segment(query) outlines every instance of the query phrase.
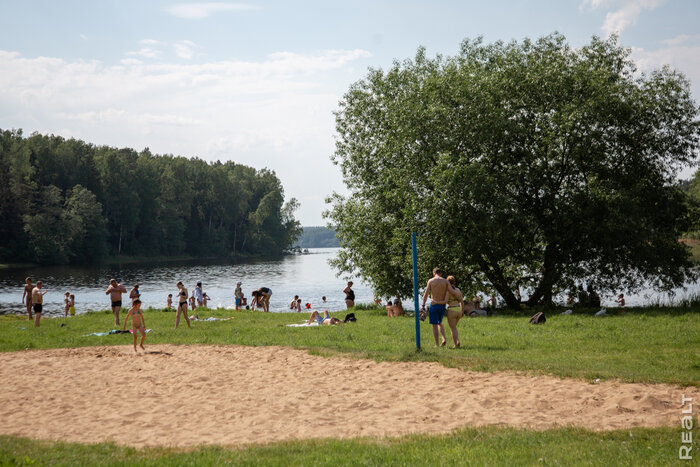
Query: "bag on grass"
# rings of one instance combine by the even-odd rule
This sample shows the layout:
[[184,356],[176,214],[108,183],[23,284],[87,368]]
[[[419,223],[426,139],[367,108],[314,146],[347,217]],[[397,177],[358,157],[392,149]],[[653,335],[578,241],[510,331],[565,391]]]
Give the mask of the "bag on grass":
[[345,323],[350,322],[356,322],[357,320],[354,314],[355,313],[350,313],[345,316],[344,321]]
[[530,318],[530,324],[542,324],[546,322],[546,318],[544,313],[542,312],[538,312]]

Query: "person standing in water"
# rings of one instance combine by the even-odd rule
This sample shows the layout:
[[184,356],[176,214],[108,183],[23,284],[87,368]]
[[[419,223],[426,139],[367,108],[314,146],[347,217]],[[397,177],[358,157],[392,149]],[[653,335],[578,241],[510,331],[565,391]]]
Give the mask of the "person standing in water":
[[254,298],[251,304],[252,305],[262,306],[265,312],[269,312],[269,307],[270,299],[272,292],[270,288],[262,287],[252,293]]
[[122,303],[122,294],[127,292],[126,288],[121,284],[116,281],[116,279],[110,279],[110,285],[104,294],[110,295],[111,305],[112,310],[114,314],[115,320],[115,325],[119,326],[119,314],[121,309]]
[[[32,293],[34,286],[32,285],[31,278],[27,277],[25,280],[24,293],[23,291],[22,303],[26,305],[27,313],[28,311],[29,320],[33,320],[32,309]],[[26,297],[26,302],[24,301]]]
[[43,298],[48,290],[44,290],[42,293],[42,281],[38,281],[35,288],[33,288],[31,295],[33,311],[34,311],[34,319],[35,327],[39,327],[40,323],[41,316],[43,309]]
[[355,294],[351,287],[353,286],[353,282],[348,280],[347,287],[342,291],[346,294],[345,301],[347,309],[354,307],[355,295]]

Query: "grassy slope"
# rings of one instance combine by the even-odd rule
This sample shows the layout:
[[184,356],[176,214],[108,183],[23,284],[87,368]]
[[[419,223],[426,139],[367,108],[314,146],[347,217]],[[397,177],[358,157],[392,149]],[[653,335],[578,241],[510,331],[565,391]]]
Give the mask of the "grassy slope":
[[[628,382],[659,382],[683,385],[700,385],[700,314],[696,310],[663,308],[659,309],[630,309],[625,315],[596,318],[588,314],[550,315],[545,325],[532,326],[524,314],[461,320],[459,327],[463,349],[435,348],[430,325],[421,324],[422,353],[415,350],[414,323],[412,318],[387,319],[383,310],[357,310],[358,322],[334,327],[290,328],[284,325],[304,321],[307,314],[267,314],[259,312],[199,311],[200,316],[234,316],[233,320],[222,322],[195,322],[190,330],[182,322],[179,330],[173,330],[175,314],[151,310],[144,313],[148,327],[155,330],[147,336],[147,346],[161,343],[184,344],[235,344],[256,346],[277,345],[308,349],[313,353],[328,356],[342,354],[360,358],[395,361],[437,361],[447,366],[480,371],[513,370],[587,379],[617,379]],[[45,319],[39,329],[35,329],[27,319],[15,316],[0,317],[0,351],[102,345],[127,345],[131,343],[130,335],[84,336],[84,334],[113,329],[113,319],[109,311],[67,318]],[[345,312],[335,314],[342,318]]]

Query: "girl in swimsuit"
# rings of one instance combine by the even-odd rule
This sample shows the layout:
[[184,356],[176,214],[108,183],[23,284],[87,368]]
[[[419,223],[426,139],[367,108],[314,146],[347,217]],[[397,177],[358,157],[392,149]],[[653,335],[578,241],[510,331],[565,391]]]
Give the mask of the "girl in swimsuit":
[[459,288],[455,286],[456,281],[454,276],[449,275],[447,279],[451,287],[447,291],[448,304],[447,311],[447,319],[451,332],[455,347],[459,349],[460,345],[457,327],[457,324],[464,315],[464,303],[462,294]]

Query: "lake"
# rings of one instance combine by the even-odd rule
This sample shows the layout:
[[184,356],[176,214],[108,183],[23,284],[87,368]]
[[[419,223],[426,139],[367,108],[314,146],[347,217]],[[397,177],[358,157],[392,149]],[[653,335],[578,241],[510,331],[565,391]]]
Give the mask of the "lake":
[[[250,302],[252,291],[265,285],[273,291],[270,310],[276,312],[289,312],[288,305],[294,295],[299,295],[303,303],[310,302],[313,309],[345,310],[343,290],[347,281],[338,277],[327,262],[337,254],[338,248],[310,249],[308,255],[286,256],[278,260],[252,261],[237,264],[190,261],[181,263],[113,265],[98,267],[80,267],[66,266],[0,270],[0,314],[13,314],[26,313],[21,301],[25,276],[31,276],[34,282],[41,279],[48,292],[44,298],[44,316],[63,315],[63,295],[67,290],[76,295],[76,313],[109,309],[110,301],[104,293],[111,277],[117,278],[129,291],[136,282],[140,285],[141,298],[145,307],[164,308],[169,293],[177,297],[176,283],[181,280],[191,293],[197,281],[203,282],[203,289],[211,298],[210,307],[234,308],[234,291],[236,282],[241,280],[244,293]],[[687,290],[678,289],[673,297],[647,289],[637,294],[625,294],[628,306],[673,302],[686,296],[700,293],[700,287],[695,283],[687,285]],[[355,279],[356,303],[371,303],[374,298],[372,288]],[[614,306],[614,296],[603,297],[603,306]],[[323,306],[320,298],[325,295],[328,302]],[[125,294],[123,303],[129,303]]]
[[[165,308],[168,293],[172,293],[176,304],[178,290],[175,283],[182,281],[190,293],[199,280],[203,283],[202,289],[211,297],[209,307],[234,308],[234,293],[236,281],[241,281],[244,293],[250,303],[252,290],[265,286],[273,290],[269,311],[280,312],[289,311],[288,306],[294,295],[299,295],[303,304],[310,302],[314,308],[336,311],[345,309],[343,290],[347,281],[337,277],[327,261],[339,251],[334,248],[324,249],[309,249],[309,254],[303,255],[286,256],[278,260],[255,261],[233,264],[215,264],[211,262],[189,261],[181,263],[115,265],[96,267],[82,267],[66,266],[0,270],[0,314],[27,313],[21,302],[25,277],[30,276],[34,282],[42,279],[44,288],[49,290],[44,298],[44,316],[55,316],[64,314],[63,294],[68,291],[76,295],[76,313],[109,309],[110,305],[109,299],[105,294],[110,278],[116,278],[129,290],[138,282],[144,307]],[[372,303],[373,291],[356,279],[353,287],[357,303]],[[327,304],[321,304],[321,296],[327,296]],[[124,294],[123,304],[128,304],[128,294]]]

